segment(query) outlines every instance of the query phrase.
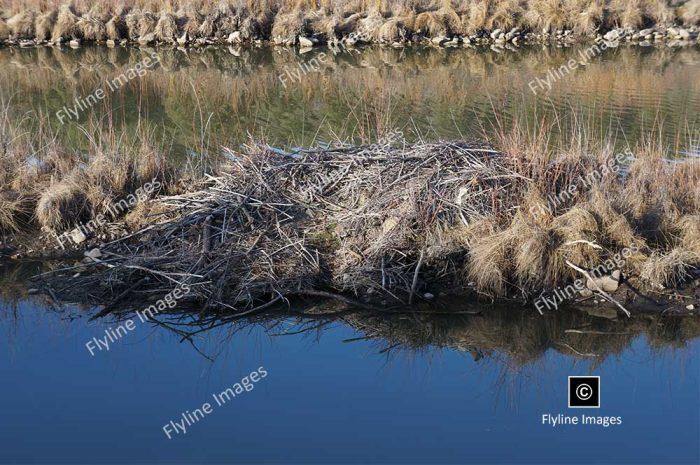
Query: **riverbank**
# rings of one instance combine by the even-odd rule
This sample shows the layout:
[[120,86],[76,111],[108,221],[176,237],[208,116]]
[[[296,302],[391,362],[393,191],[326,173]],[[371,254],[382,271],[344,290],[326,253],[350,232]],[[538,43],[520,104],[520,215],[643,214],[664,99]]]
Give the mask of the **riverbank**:
[[27,170],[28,160],[16,160],[14,171],[7,170],[2,210],[4,234],[19,238],[7,254],[16,257],[85,253],[85,262],[56,277],[55,296],[67,295],[102,305],[138,291],[186,284],[192,291],[187,298],[214,311],[245,312],[277,304],[288,298],[303,296],[331,298],[374,309],[430,302],[450,295],[527,302],[543,313],[578,299],[597,304],[604,301],[626,314],[628,302],[659,307],[672,303],[679,311],[692,310],[697,303],[700,251],[700,166],[695,158],[674,160],[659,146],[644,143],[624,153],[613,153],[611,144],[587,145],[581,139],[559,153],[526,142],[526,134],[511,133],[494,145],[471,142],[407,143],[397,136],[366,147],[341,147],[290,152],[250,143],[242,152],[226,149],[228,162],[196,181],[165,165],[165,157],[153,154],[147,169],[103,156],[72,166],[45,159],[35,163],[37,169]]
[[10,45],[27,46],[68,44],[75,47],[87,42],[107,44],[174,44],[182,46],[201,46],[219,43],[236,44],[269,42],[278,45],[308,48],[323,44],[349,47],[364,43],[376,43],[399,47],[409,44],[428,43],[441,46],[499,45],[525,43],[551,43],[562,44],[593,40],[614,45],[624,42],[645,44],[660,43],[697,43],[700,23],[700,0],[681,1],[649,0],[635,2],[590,0],[559,2],[546,0],[493,2],[489,0],[466,2],[401,2],[392,0],[377,2],[306,2],[279,0],[262,2],[206,2],[199,6],[192,2],[164,2],[141,8],[128,2],[114,6],[75,1],[66,4],[26,2],[22,5],[0,10],[0,42]]

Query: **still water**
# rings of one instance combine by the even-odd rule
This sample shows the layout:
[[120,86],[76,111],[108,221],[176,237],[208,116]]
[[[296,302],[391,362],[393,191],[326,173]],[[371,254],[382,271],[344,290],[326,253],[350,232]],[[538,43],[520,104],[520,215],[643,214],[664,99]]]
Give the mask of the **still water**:
[[[269,315],[199,334],[190,344],[164,327],[141,324],[109,348],[90,355],[84,344],[119,324],[111,320],[90,321],[87,309],[59,307],[42,298],[28,295],[23,275],[0,278],[0,463],[352,463],[699,463],[700,455],[700,322],[653,316],[620,321],[567,312],[543,317],[516,308],[504,313],[484,306],[481,315],[446,317],[345,315],[336,317]],[[656,126],[664,142],[678,153],[696,153],[700,110],[700,50],[696,48],[622,48],[608,51],[543,94],[533,95],[527,83],[573,57],[578,49],[530,48],[514,51],[374,48],[342,52],[299,81],[282,83],[279,77],[322,53],[300,56],[291,50],[159,50],[160,66],[128,84],[75,120],[63,125],[51,118],[52,129],[72,147],[88,147],[84,128],[112,123],[133,131],[147,123],[181,158],[225,145],[235,147],[253,137],[281,147],[308,146],[328,141],[371,142],[388,128],[399,128],[410,137],[427,139],[489,137],[499,130],[499,121],[552,122],[552,140],[565,136],[572,122],[631,144]],[[90,47],[78,49],[0,49],[0,94],[18,120],[37,121],[37,114],[52,115],[142,60],[146,50]],[[250,392],[243,392],[169,439],[161,428],[208,402],[262,366],[267,374]],[[601,409],[567,409],[567,376],[594,375],[601,376]],[[622,425],[543,426],[544,415],[621,417]]]
[[[0,95],[13,109],[16,121],[49,114],[51,129],[72,146],[87,147],[84,128],[115,124],[133,130],[148,123],[160,140],[179,155],[216,151],[222,145],[236,147],[252,138],[282,147],[309,146],[326,142],[372,142],[391,129],[400,129],[410,139],[457,139],[490,138],[515,120],[535,128],[543,124],[551,138],[571,139],[571,128],[586,128],[589,137],[612,135],[620,144],[633,145],[643,134],[660,133],[663,142],[677,153],[696,153],[700,120],[700,47],[625,47],[610,49],[551,83],[551,89],[536,87],[536,95],[529,84],[537,79],[545,80],[550,72],[573,58],[582,62],[583,46],[563,48],[526,47],[518,50],[410,48],[406,49],[370,48],[333,53],[324,48],[301,55],[293,50],[267,47],[240,50],[222,47],[191,50],[85,47],[78,49],[0,49]],[[149,68],[144,76],[130,81],[63,125],[54,114],[63,108],[70,108],[145,59],[155,51],[160,64]]]
[[[110,320],[88,322],[91,311],[54,305],[48,298],[27,295],[25,283],[4,281],[0,312],[0,410],[0,463],[581,463],[699,463],[700,452],[700,320],[650,317],[621,321],[598,318],[572,311],[544,317],[515,308],[505,313],[490,307],[482,307],[482,314],[445,317],[345,314],[341,317],[265,316],[199,334],[192,345],[162,326],[138,324],[133,331],[92,356],[84,344],[120,323]],[[567,377],[571,375],[601,376],[601,408],[567,409]],[[621,417],[622,424],[563,426],[542,425],[542,415]],[[213,398],[262,367],[267,375],[219,406]],[[208,413],[169,439],[162,428],[171,421],[184,422],[182,415],[202,408],[204,403],[212,404]]]

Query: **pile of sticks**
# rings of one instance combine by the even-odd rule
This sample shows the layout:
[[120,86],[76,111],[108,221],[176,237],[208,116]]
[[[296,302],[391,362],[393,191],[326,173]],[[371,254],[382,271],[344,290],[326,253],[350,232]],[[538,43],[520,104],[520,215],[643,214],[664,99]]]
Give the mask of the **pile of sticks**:
[[104,247],[96,271],[71,278],[60,287],[71,295],[88,294],[93,302],[102,304],[135,295],[148,296],[185,284],[192,290],[189,298],[204,306],[202,312],[233,312],[239,314],[267,308],[293,295],[323,296],[361,305],[412,303],[428,283],[453,282],[463,264],[464,248],[447,238],[455,228],[465,227],[474,217],[496,214],[514,203],[509,197],[528,181],[508,168],[506,157],[482,143],[418,143],[413,145],[332,148],[289,153],[261,145],[245,146],[241,152],[226,149],[231,163],[216,176],[209,176],[185,194],[156,199],[159,209],[168,212],[160,221]]

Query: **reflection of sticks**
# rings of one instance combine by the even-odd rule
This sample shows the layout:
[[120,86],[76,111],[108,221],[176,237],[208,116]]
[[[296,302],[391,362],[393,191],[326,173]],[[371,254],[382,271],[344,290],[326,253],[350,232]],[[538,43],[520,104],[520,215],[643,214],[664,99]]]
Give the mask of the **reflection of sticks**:
[[657,306],[660,306],[661,304],[652,298],[643,294],[634,286],[627,280],[625,280],[624,283],[626,285],[637,295],[642,298],[652,303]]
[[111,304],[106,307],[101,311],[92,317],[91,317],[89,321],[92,321],[105,316],[113,311],[116,305],[120,301],[132,292],[146,283],[150,281],[150,278],[144,277],[138,281],[133,285],[120,294],[113,300]]
[[584,331],[580,330],[570,329],[569,330],[565,330],[565,333],[583,334],[600,335],[628,335],[632,333],[628,332],[615,332],[593,331]]
[[599,355],[598,354],[590,353],[582,353],[578,351],[569,345],[564,343],[559,342],[555,342],[556,345],[559,345],[567,348],[577,354],[581,356],[592,357],[599,357]]
[[365,309],[372,310],[381,311],[382,309],[370,306],[362,303],[356,300],[337,294],[325,291],[315,290],[299,290],[297,291],[287,292],[286,295],[303,295],[327,298],[337,300],[346,304],[357,307]]
[[566,260],[566,264],[575,270],[583,274],[594,285],[600,294],[611,302],[616,304],[627,316],[627,317],[631,317],[631,313],[621,304],[601,288],[588,272],[578,267],[570,262],[571,261]]

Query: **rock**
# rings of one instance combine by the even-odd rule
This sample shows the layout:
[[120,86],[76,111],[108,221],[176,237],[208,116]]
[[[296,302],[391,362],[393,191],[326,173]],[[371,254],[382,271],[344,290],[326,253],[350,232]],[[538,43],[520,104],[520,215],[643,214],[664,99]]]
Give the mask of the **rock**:
[[38,294],[39,290],[35,288],[31,288],[27,290],[27,293],[30,295]]
[[593,295],[593,291],[589,289],[581,289],[579,292],[579,294],[583,297],[590,297]]
[[87,238],[83,232],[78,228],[72,230],[69,234],[70,238],[75,244],[79,244],[86,241],[88,239]]
[[606,41],[612,42],[620,39],[622,35],[617,31],[619,30],[612,30],[608,32],[603,36]]
[[446,37],[442,36],[438,36],[431,39],[431,42],[436,45],[440,45],[447,41],[448,40]]
[[684,29],[679,29],[678,33],[676,36],[677,39],[682,40],[688,40],[690,37],[690,33],[688,30]]
[[188,43],[188,35],[186,31],[182,36],[177,39],[177,43],[181,45],[184,45]]
[[493,39],[494,40],[498,38],[503,31],[500,29],[495,29],[490,35],[491,39]]
[[316,44],[312,40],[306,37],[302,36],[301,35],[298,39],[300,47],[305,48],[309,48],[314,46]]
[[688,305],[686,307],[687,310],[694,310],[695,308],[696,307],[692,304]]
[[151,44],[156,41],[155,40],[155,35],[154,33],[150,33],[143,36],[139,37],[138,42],[142,45],[147,45]]
[[101,252],[99,248],[95,248],[93,249],[85,252],[84,255],[85,257],[90,258],[94,260],[99,260],[102,256]]
[[240,31],[235,31],[230,34],[226,40],[227,43],[232,44],[239,44],[242,42],[241,33]]
[[638,33],[639,36],[644,37],[651,36],[654,32],[653,28],[649,28],[641,30]]
[[69,42],[69,46],[72,48],[76,48],[80,47],[80,40],[78,39],[74,39]]
[[113,40],[110,39],[106,41],[106,45],[111,48],[114,48],[116,46],[116,42]]
[[433,300],[435,298],[434,294],[427,292],[422,296],[427,300]]
[[598,291],[598,287],[607,293],[614,292],[618,289],[620,281],[621,275],[621,270],[615,270],[611,275],[605,276],[592,280],[587,280],[586,286],[589,290],[594,291]]

